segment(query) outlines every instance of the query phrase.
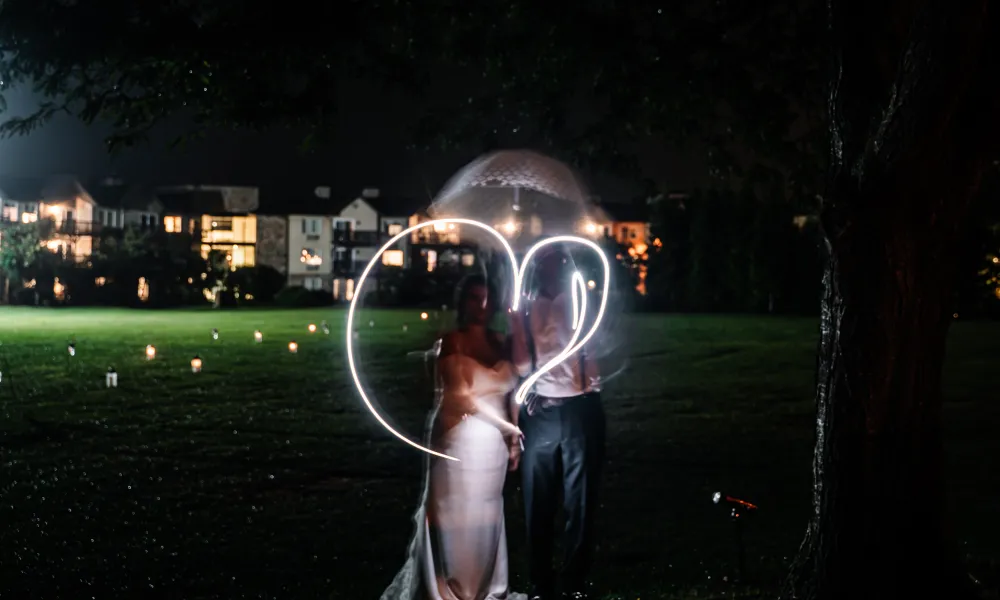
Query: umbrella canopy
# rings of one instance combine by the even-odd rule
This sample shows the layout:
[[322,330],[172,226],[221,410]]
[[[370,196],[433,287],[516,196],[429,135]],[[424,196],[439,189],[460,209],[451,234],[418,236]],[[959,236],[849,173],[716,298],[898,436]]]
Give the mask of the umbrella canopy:
[[475,219],[497,228],[519,246],[544,236],[563,234],[594,234],[608,219],[590,198],[585,186],[568,166],[550,157],[528,150],[505,150],[488,154],[476,159],[452,177],[428,209],[433,218],[460,217]]

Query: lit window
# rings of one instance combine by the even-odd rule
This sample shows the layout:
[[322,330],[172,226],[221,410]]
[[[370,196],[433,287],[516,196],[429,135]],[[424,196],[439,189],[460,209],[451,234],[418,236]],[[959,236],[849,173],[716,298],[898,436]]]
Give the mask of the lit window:
[[145,277],[140,277],[138,283],[137,295],[140,300],[144,302],[148,300],[149,294],[149,287]]
[[166,232],[173,233],[178,233],[182,232],[182,221],[181,217],[177,216],[165,216],[164,219],[164,227]]
[[212,219],[211,226],[212,231],[233,231],[233,219],[230,217],[217,217]]
[[355,283],[353,279],[348,279],[346,284],[346,288],[345,299],[350,302],[354,296],[354,283]]
[[435,270],[437,263],[437,252],[433,250],[429,250],[427,253],[427,271],[431,272]]
[[317,218],[304,218],[302,221],[302,234],[318,235],[321,231],[321,220]]
[[3,205],[2,215],[0,215],[0,219],[8,221],[16,221],[17,219],[18,208],[16,203],[5,201]]
[[95,285],[99,287],[105,285],[106,281],[106,277],[100,276],[102,277],[96,277],[95,280]]
[[396,267],[400,267],[404,266],[404,254],[402,250],[389,250],[384,253],[382,261],[383,265]]
[[37,214],[33,212],[25,212],[21,214],[21,221],[24,223],[31,223],[37,221]]
[[300,257],[300,262],[304,263],[311,266],[317,266],[322,264],[322,258],[318,250],[307,248],[303,248]]
[[446,224],[442,223],[435,223],[432,227],[435,232],[442,232],[446,231],[447,227]]
[[393,224],[389,224],[387,228],[387,232],[390,236],[394,236],[400,234],[404,227],[400,224]]
[[462,255],[461,264],[466,267],[472,267],[475,263],[475,255],[468,253]]
[[333,282],[333,295],[334,299],[339,299],[340,293],[340,284],[341,280],[336,278]]

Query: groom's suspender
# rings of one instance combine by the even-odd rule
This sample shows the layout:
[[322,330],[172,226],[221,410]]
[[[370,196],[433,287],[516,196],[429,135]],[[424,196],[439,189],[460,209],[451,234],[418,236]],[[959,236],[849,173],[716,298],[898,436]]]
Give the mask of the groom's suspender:
[[529,309],[525,312],[524,319],[524,327],[526,334],[526,341],[531,359],[531,369],[533,373],[537,370],[537,354],[532,331],[531,329],[530,308],[529,304]]

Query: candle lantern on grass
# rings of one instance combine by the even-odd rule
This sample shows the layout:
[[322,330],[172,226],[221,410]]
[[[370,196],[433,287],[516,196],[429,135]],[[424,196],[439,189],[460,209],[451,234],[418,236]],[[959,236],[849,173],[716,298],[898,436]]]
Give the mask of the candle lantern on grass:
[[734,527],[734,537],[737,553],[738,575],[740,581],[745,581],[745,559],[744,528],[746,520],[750,515],[754,515],[758,509],[757,505],[716,491],[712,497],[713,503],[727,509],[727,514]]
[[288,345],[288,349],[290,353],[297,353],[298,347],[297,343],[294,341],[290,341]]
[[316,325],[312,323],[311,322],[308,326],[308,329],[309,333],[315,333],[317,329]]
[[201,372],[202,366],[202,360],[197,354],[191,361],[191,369],[193,373],[197,373]]
[[329,326],[325,320],[324,320],[321,325],[323,333],[329,336],[330,330]]
[[156,348],[152,345],[147,345],[145,350],[146,360],[153,360],[156,355]]
[[75,347],[75,343],[70,342],[68,346],[68,352],[71,357],[75,356],[76,351]]
[[219,338],[219,334],[218,329],[214,328],[213,328],[211,333],[212,335],[212,339],[214,340],[218,340]]
[[255,343],[261,343],[263,338],[262,332],[260,330],[256,330],[254,333],[254,339]]
[[109,367],[106,374],[106,388],[118,388],[118,375],[114,367]]

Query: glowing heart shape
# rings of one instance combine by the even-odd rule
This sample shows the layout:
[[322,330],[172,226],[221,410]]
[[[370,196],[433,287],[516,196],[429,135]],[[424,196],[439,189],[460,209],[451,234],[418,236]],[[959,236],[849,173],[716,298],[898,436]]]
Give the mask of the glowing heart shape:
[[495,237],[507,253],[515,277],[511,302],[511,310],[518,311],[524,278],[528,264],[538,251],[548,245],[559,243],[572,243],[581,244],[594,250],[601,260],[604,268],[603,292],[599,309],[593,324],[586,334],[581,336],[583,320],[586,313],[586,291],[582,276],[577,271],[573,274],[571,283],[573,314],[571,339],[564,350],[525,379],[514,395],[517,404],[523,403],[532,386],[544,374],[579,351],[596,333],[606,309],[610,280],[610,265],[603,251],[595,242],[581,237],[565,235],[548,238],[530,247],[519,266],[516,255],[504,236],[488,225],[471,219],[450,218],[427,221],[410,227],[395,235],[376,252],[358,279],[348,312],[346,331],[348,366],[357,389],[366,406],[380,424],[396,437],[413,447],[434,456],[455,461],[459,459],[430,449],[408,438],[390,426],[375,409],[360,380],[354,354],[353,334],[355,313],[364,283],[381,256],[401,239],[417,230],[434,225],[459,224],[472,226],[483,230]]

